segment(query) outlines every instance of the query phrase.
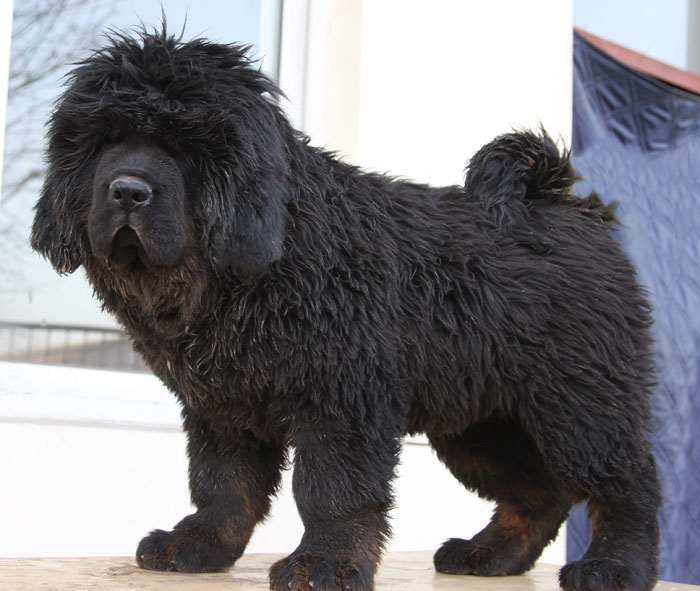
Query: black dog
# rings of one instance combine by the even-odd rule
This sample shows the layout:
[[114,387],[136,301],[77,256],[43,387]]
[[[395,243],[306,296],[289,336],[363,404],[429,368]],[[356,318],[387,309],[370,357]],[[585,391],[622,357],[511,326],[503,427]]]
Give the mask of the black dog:
[[105,307],[121,321],[150,367],[181,400],[189,447],[191,496],[198,510],[168,531],[155,530],[140,543],[136,559],[144,568],[193,572],[227,570],[244,550],[255,525],[267,514],[290,446],[296,451],[293,490],[306,530],[296,551],[270,569],[272,589],[369,590],[389,529],[386,515],[392,504],[391,482],[404,434],[423,432],[452,473],[467,487],[498,503],[490,524],[471,540],[451,539],[435,555],[435,568],[448,574],[513,575],[529,569],[577,501],[589,498],[594,537],[585,558],[562,568],[560,579],[565,590],[651,590],[657,574],[659,484],[645,431],[649,425],[650,315],[631,266],[611,235],[611,216],[595,197],[574,198],[569,191],[575,176],[567,159],[544,133],[514,133],[498,138],[478,152],[469,165],[465,187],[436,188],[363,172],[312,146],[291,127],[278,105],[279,90],[249,62],[242,47],[173,39],[164,33],[118,37],[77,67],[50,123],[47,176],[34,221],[32,245],[65,274],[82,265]]

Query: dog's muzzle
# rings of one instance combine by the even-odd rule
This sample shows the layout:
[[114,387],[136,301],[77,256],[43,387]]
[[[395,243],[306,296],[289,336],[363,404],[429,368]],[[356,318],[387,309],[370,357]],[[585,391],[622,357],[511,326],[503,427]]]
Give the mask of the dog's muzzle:
[[108,200],[115,206],[125,211],[129,212],[137,208],[146,206],[150,204],[153,194],[152,187],[145,181],[136,176],[119,176],[110,183],[108,193]]

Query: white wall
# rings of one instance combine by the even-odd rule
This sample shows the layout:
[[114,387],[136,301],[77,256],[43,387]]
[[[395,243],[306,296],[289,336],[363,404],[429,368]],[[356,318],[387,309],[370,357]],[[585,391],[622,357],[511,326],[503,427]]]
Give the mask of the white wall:
[[[514,127],[544,125],[553,136],[570,140],[572,76],[572,0],[495,0],[491,2],[456,2],[452,0],[377,0],[346,3],[341,0],[325,2],[312,2],[309,22],[317,25],[306,32],[310,49],[305,66],[306,84],[303,92],[289,98],[305,101],[303,125],[316,145],[325,145],[344,154],[349,160],[363,166],[437,184],[460,183],[467,158],[489,139]],[[294,43],[291,31],[282,46]]]
[[[538,126],[541,121],[551,133],[569,138],[571,122],[571,3],[558,0],[531,2],[500,0],[488,2],[455,2],[448,0],[434,0],[430,2],[384,1],[364,3],[366,22],[363,29],[361,121],[358,157],[363,164],[378,169],[385,167],[402,174],[438,184],[461,183],[463,169],[469,156],[492,137],[516,126]],[[387,39],[386,29],[390,22],[392,33]]]

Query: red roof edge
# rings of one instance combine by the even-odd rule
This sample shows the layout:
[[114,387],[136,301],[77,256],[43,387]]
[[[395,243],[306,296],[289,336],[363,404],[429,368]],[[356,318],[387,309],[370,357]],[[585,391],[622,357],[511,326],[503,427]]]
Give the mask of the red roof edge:
[[700,95],[700,76],[664,63],[590,33],[581,29],[575,28],[576,33],[589,42],[628,67],[635,69],[677,87]]

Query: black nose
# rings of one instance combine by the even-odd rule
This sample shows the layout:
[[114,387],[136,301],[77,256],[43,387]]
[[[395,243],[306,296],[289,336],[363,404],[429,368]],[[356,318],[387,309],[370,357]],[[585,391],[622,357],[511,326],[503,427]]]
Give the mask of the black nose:
[[130,211],[138,207],[146,205],[149,203],[152,197],[152,190],[149,184],[137,177],[129,176],[123,176],[115,179],[109,186],[108,198],[116,205],[126,211]]

